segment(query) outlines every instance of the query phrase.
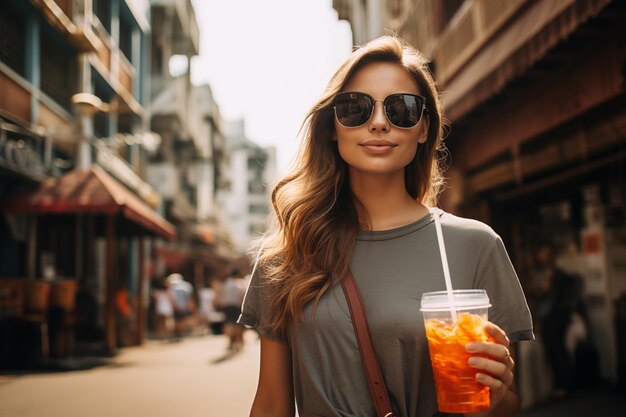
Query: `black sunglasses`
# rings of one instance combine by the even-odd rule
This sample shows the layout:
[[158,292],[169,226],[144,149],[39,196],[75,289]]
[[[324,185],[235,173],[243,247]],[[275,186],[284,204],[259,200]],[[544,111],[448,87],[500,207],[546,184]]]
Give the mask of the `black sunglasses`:
[[422,96],[418,95],[403,93],[393,94],[388,96],[383,100],[374,100],[370,95],[359,92],[343,92],[336,95],[334,109],[337,120],[343,127],[359,127],[365,124],[370,118],[373,112],[375,102],[379,101],[383,102],[386,117],[391,124],[398,128],[411,128],[417,125],[421,119],[422,115],[426,110],[426,98]]

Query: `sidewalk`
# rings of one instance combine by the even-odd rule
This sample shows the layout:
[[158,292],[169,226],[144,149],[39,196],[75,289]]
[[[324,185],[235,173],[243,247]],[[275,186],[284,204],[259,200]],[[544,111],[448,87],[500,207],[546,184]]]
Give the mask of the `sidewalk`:
[[607,417],[626,416],[626,392],[610,388],[601,390],[584,391],[569,397],[554,401],[541,405],[520,413],[518,417]]
[[245,350],[235,355],[226,354],[227,339],[223,336],[191,337],[177,343],[150,342],[143,346],[122,349],[116,357],[105,360],[106,364],[95,368],[69,372],[28,373],[0,376],[0,416],[39,417],[162,417],[183,416],[188,417],[247,416],[254,396],[258,375],[259,345],[253,332],[248,332]]

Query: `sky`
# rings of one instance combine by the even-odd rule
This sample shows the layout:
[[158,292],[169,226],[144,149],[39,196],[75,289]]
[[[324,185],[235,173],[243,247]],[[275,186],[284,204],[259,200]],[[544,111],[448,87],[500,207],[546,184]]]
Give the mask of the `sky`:
[[306,113],[323,91],[331,76],[352,50],[351,26],[345,21],[339,21],[330,0],[192,0],[200,30],[200,55],[191,60],[191,74],[193,85],[209,83],[225,121],[244,117],[247,137],[260,146],[276,146],[278,175],[285,173],[298,148],[297,135]]

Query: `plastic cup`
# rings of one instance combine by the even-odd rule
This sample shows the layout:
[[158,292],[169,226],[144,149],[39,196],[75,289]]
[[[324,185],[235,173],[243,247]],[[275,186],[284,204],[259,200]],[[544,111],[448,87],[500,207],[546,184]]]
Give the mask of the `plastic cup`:
[[466,352],[465,345],[472,342],[483,342],[491,339],[484,329],[488,317],[489,299],[485,290],[472,290],[453,290],[454,302],[457,313],[457,321],[453,322],[448,294],[446,291],[429,292],[422,295],[421,305],[429,347],[437,394],[438,408],[440,412],[451,413],[469,413],[487,410],[490,406],[490,392],[488,387],[478,382],[475,378],[477,370],[468,365],[468,360],[473,355]]

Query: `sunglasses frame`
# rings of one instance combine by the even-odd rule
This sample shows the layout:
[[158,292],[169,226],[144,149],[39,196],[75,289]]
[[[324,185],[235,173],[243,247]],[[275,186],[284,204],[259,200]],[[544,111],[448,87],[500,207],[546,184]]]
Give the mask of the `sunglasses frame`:
[[[346,92],[341,92],[336,95],[334,101],[336,103],[338,97],[347,94],[359,94],[365,96],[373,103],[368,117],[365,122],[357,126],[346,126],[341,123],[337,114],[336,104],[333,105],[333,109],[335,116],[335,118],[340,125],[345,128],[358,128],[367,124],[374,114],[375,104],[377,102],[382,102],[383,104],[384,115],[389,123],[396,128],[401,129],[410,129],[416,127],[421,121],[424,114],[428,114],[428,110],[426,106],[426,98],[421,95],[409,93],[394,93],[389,95],[382,100],[376,100],[370,95],[366,93],[358,91],[350,91]],[[404,127],[398,126],[391,121],[387,113],[387,100],[395,96],[410,96],[419,98],[422,101],[421,112],[420,116],[415,124],[409,127]]]

